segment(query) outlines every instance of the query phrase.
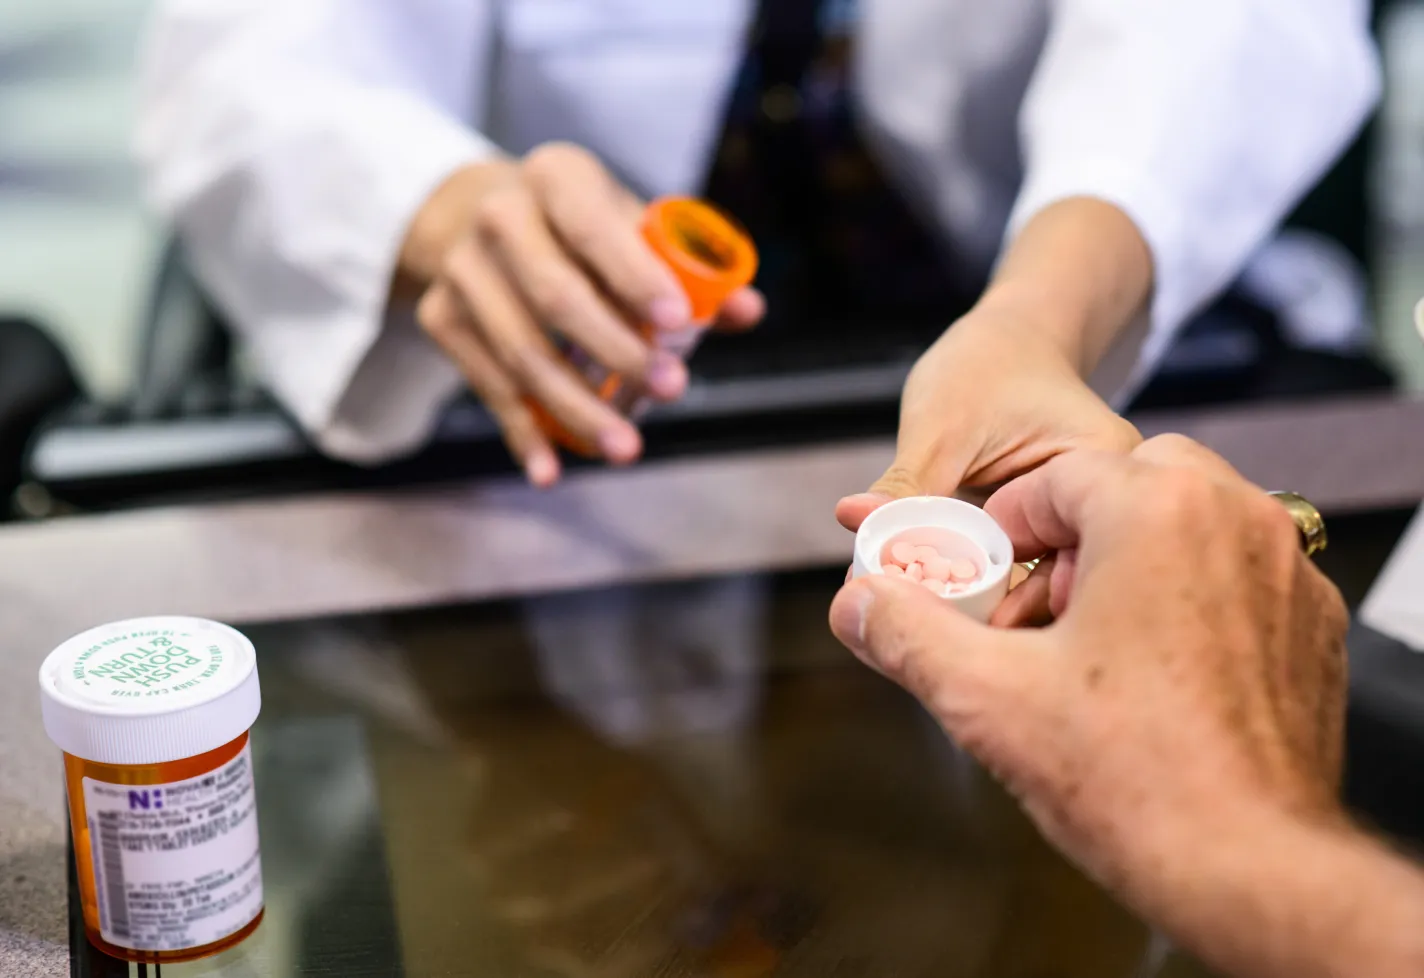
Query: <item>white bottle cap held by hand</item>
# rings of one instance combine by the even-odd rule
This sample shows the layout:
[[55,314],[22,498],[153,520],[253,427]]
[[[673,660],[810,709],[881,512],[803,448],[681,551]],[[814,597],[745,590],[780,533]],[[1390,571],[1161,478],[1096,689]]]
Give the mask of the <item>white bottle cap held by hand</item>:
[[922,496],[894,500],[875,510],[865,519],[855,537],[852,576],[857,578],[870,574],[905,577],[924,584],[972,618],[985,623],[1008,592],[1013,559],[1012,544],[1000,526],[980,508],[953,498]]

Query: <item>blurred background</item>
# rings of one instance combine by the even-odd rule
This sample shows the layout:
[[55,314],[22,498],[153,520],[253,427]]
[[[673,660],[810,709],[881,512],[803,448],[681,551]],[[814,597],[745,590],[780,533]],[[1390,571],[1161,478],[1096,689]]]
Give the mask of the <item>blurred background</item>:
[[[168,336],[157,326],[177,305],[200,317],[201,296],[177,296],[165,229],[146,214],[129,151],[136,90],[135,63],[149,5],[148,0],[54,0],[0,5],[0,320],[28,319],[59,342],[78,381],[79,396],[42,396],[43,410],[20,412],[21,422],[0,422],[0,456],[24,455],[23,463],[0,462],[0,518],[44,516],[152,496],[155,480],[205,493],[253,483],[254,472],[288,486],[358,477],[314,456],[270,401],[230,375],[230,351],[185,350],[161,394],[138,389],[175,364],[155,364],[153,356],[193,340]],[[1203,403],[1310,398],[1395,386],[1404,391],[1424,391],[1424,345],[1413,327],[1413,305],[1424,292],[1424,0],[1381,0],[1375,14],[1388,77],[1383,107],[1355,146],[1293,217],[1290,231],[1249,273],[1245,291],[1274,314],[1264,341],[1260,321],[1213,312],[1185,335],[1158,382],[1140,398],[1135,408],[1194,406]],[[866,353],[889,370],[834,382],[832,390],[860,389],[881,410],[862,417],[886,434],[905,357],[900,351]],[[472,404],[436,442],[462,441],[461,466],[496,470],[505,465],[491,428]],[[743,379],[737,353],[719,359],[713,349],[701,361],[714,380]],[[710,431],[705,410],[696,432],[650,433],[652,455],[664,442],[691,445]],[[758,430],[758,438],[804,437],[814,428],[804,411],[797,421]],[[773,359],[748,347],[745,368],[755,374]],[[744,418],[783,386],[730,412]],[[448,477],[451,467],[427,464],[427,472]],[[710,426],[722,437],[728,412]],[[223,374],[214,387],[210,373],[217,362]],[[20,383],[0,372],[0,388]]]
[[144,298],[152,282],[161,230],[144,216],[137,177],[129,159],[129,137],[134,108],[134,59],[149,4],[144,0],[57,0],[53,2],[0,4],[0,256],[0,314],[35,316],[53,330],[69,352],[86,388],[98,398],[120,399],[133,385],[134,347]]
[[[400,957],[392,935],[403,930],[410,973],[455,973],[471,954],[623,945],[629,903],[652,906],[649,946],[711,918],[739,941],[748,918],[796,945],[808,915],[800,889],[743,871],[767,848],[789,853],[776,871],[828,897],[817,936],[836,935],[841,907],[876,908],[844,947],[911,956],[931,937],[935,974],[975,967],[965,948],[984,942],[994,975],[1134,973],[1136,955],[1158,958],[1159,944],[1038,844],[976,771],[905,700],[849,661],[823,628],[840,569],[777,582],[735,578],[611,596],[606,592],[416,618],[267,625],[252,633],[264,651],[265,782],[306,786],[262,794],[272,909],[253,953],[299,963],[241,974],[304,974],[333,947]],[[130,147],[147,0],[0,1],[0,523],[182,500],[433,480],[511,470],[490,421],[474,403],[458,404],[426,453],[373,472],[324,460],[244,373],[162,226],[145,211]],[[1381,0],[1375,7],[1387,83],[1378,115],[1228,297],[1190,326],[1132,413],[1424,392],[1424,351],[1413,310],[1424,291],[1424,0]],[[687,402],[649,420],[650,456],[892,434],[901,380],[926,338],[906,330],[811,325],[798,345],[764,334],[702,349]],[[1392,646],[1352,660],[1359,717],[1352,717],[1352,789],[1379,823],[1421,840],[1420,658]],[[199,551],[170,548],[134,570],[126,536],[113,566],[89,560],[106,521],[91,521],[76,534],[90,578],[38,568],[27,596],[90,591],[100,607],[137,607],[130,585],[171,603],[187,577],[222,594],[197,610],[261,617],[222,573],[250,588],[267,580],[227,554],[246,523],[173,524]],[[270,587],[319,594],[327,569],[395,582],[457,578],[476,562],[421,515],[406,547],[393,548],[405,528],[354,511],[354,524],[322,524],[338,550],[280,534],[254,540],[259,568],[281,567]],[[1343,519],[1326,568],[1356,605],[1410,516],[1402,511]],[[525,883],[559,894],[595,893],[598,929],[551,899],[547,927]],[[472,894],[500,940],[483,945],[447,920]],[[962,934],[920,924],[920,912],[953,900]],[[668,731],[647,719],[696,718],[688,693],[717,720]],[[394,899],[375,842],[379,787]],[[693,901],[646,895],[678,872]],[[346,804],[345,835],[305,818]],[[49,336],[60,352],[4,345],[14,337]],[[532,505],[510,524],[563,526]],[[386,557],[419,552],[420,574]],[[630,748],[632,717],[653,732]],[[363,592],[338,574],[342,602]],[[805,973],[832,973],[812,954]],[[836,737],[825,739],[825,717],[839,718]],[[554,841],[518,836],[527,824]],[[1197,974],[1174,961],[1161,974]],[[1001,912],[1003,935],[982,921]],[[32,568],[8,556],[17,578]]]

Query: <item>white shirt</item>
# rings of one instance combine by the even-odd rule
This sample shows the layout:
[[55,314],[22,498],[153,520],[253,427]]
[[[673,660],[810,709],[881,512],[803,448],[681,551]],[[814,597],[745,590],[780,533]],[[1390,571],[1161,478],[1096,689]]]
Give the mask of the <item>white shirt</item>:
[[[501,150],[518,155],[547,140],[571,140],[592,149],[644,195],[696,192],[706,169],[754,5],[745,0],[159,0],[148,48],[138,143],[153,202],[180,231],[196,271],[248,346],[268,384],[328,453],[356,460],[377,461],[419,447],[461,379],[418,331],[407,310],[387,311],[387,291],[403,232],[422,201],[452,170]],[[865,121],[891,175],[963,255],[988,269],[1006,237],[1041,208],[1066,197],[1088,195],[1110,201],[1132,217],[1152,249],[1157,279],[1149,316],[1107,361],[1094,385],[1121,399],[1146,377],[1183,321],[1226,286],[1353,135],[1378,96],[1379,80],[1366,0],[861,0],[856,83]]]

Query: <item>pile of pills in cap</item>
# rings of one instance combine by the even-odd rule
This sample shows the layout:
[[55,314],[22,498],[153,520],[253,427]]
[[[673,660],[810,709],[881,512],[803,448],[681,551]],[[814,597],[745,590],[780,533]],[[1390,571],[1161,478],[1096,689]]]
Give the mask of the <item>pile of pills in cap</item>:
[[979,564],[962,553],[952,553],[927,541],[909,539],[903,535],[886,547],[882,557],[882,571],[889,577],[902,577],[921,584],[939,596],[958,594],[969,590],[982,576]]

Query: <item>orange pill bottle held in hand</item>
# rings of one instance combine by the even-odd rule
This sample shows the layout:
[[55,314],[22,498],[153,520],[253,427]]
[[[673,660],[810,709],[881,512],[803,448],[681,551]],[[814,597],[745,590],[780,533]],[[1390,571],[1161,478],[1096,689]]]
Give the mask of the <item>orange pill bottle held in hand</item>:
[[[758,254],[749,236],[733,219],[706,202],[689,198],[672,197],[655,200],[646,207],[641,231],[645,241],[676,276],[688,300],[693,321],[686,330],[662,331],[646,325],[639,330],[646,341],[686,359],[730,295],[752,282],[758,266]],[[568,357],[600,397],[626,415],[634,418],[649,405],[648,398],[577,350],[570,350]],[[580,442],[537,405],[534,410],[547,434],[559,445],[590,457],[599,452]]]
[[254,648],[243,635],[224,625],[195,618],[159,617],[106,624],[68,640],[45,659],[39,674],[44,728],[64,755],[69,810],[86,934],[93,945],[115,957],[147,965],[196,959],[235,946],[259,926],[264,905],[249,729],[259,714],[260,698]]

